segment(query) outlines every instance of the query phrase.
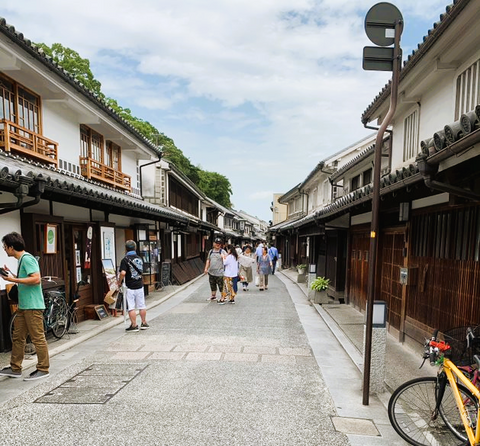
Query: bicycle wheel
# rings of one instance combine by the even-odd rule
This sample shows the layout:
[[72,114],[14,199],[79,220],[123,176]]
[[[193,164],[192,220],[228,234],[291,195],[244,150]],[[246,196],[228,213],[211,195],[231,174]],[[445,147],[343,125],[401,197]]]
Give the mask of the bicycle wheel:
[[[458,446],[468,444],[465,440],[467,438],[452,391],[448,383],[439,412],[440,416],[434,416],[436,403],[437,377],[426,377],[412,380],[401,385],[392,395],[389,402],[388,413],[390,421],[395,430],[405,441],[415,446]],[[462,397],[475,399],[465,387],[459,386]]]
[[51,329],[54,336],[59,339],[63,337],[67,329],[68,317],[68,308],[66,303],[63,298],[56,298],[51,303],[52,307],[47,322],[47,326]]
[[[36,353],[36,349],[33,343],[32,342],[29,334],[27,334],[24,352],[25,352],[25,355],[35,355]],[[14,322],[17,315],[16,311],[15,313],[12,314],[10,321],[9,328],[10,338],[13,344],[13,338]]]
[[[451,431],[452,431],[457,438],[469,444],[468,439],[461,418],[460,414],[456,405],[450,413],[444,413],[445,405],[444,407],[442,399],[442,404],[440,407],[439,412],[442,418]],[[477,424],[478,408],[478,402],[471,392],[461,384],[457,382],[462,399],[473,429],[475,430]],[[451,392],[446,396],[449,397],[454,398],[449,386],[447,389]]]

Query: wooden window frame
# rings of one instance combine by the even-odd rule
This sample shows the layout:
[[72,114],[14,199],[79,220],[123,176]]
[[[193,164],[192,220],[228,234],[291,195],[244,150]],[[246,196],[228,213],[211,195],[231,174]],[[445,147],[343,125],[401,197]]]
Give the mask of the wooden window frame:
[[[14,106],[13,114],[11,110],[7,118],[5,113],[5,109],[3,106],[3,119],[10,121],[30,131],[39,135],[43,135],[42,128],[42,104],[40,95],[36,93],[22,84],[16,81],[3,73],[0,73],[0,81],[4,80],[12,85],[12,91],[8,90],[13,97],[9,100]],[[30,104],[35,108],[34,117],[36,117],[36,124],[32,127],[25,126],[20,122],[19,113],[20,108],[26,108],[20,105],[20,98]],[[19,90],[22,90],[36,98],[36,104],[31,103],[28,99],[23,98],[19,93]]]

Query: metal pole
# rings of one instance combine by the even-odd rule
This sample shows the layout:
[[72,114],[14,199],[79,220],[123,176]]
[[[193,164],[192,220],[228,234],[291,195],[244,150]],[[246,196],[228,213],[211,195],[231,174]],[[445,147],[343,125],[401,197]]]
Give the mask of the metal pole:
[[372,218],[370,241],[368,278],[367,305],[367,313],[365,343],[364,373],[363,388],[363,405],[369,405],[370,375],[372,341],[373,305],[375,298],[375,279],[377,256],[377,244],[379,233],[379,217],[380,185],[382,150],[383,136],[396,110],[400,67],[401,63],[401,57],[400,38],[404,21],[400,20],[395,22],[394,58],[389,110],[383,121],[376,138],[373,179]]

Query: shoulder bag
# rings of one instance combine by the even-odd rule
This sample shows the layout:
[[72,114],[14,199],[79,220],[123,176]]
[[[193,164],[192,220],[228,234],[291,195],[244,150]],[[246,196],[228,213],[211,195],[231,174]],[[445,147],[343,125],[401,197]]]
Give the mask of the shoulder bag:
[[[7,292],[8,299],[15,303],[16,304],[18,304],[19,300],[18,288],[17,284],[13,284]],[[21,264],[22,261],[24,256],[22,256],[18,265],[18,267],[17,271],[19,272]],[[27,255],[29,254],[24,254]]]

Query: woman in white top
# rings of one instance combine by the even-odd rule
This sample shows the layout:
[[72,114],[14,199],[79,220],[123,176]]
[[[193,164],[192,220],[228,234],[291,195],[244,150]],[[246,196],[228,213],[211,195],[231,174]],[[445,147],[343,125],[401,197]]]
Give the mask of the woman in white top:
[[235,303],[235,293],[233,280],[238,276],[238,256],[234,246],[232,245],[228,245],[227,250],[227,255],[223,257],[223,261],[225,269],[224,274],[224,285],[223,289],[222,296],[218,303],[221,304],[225,304],[227,295],[229,298],[229,302],[233,304]]
[[252,248],[248,245],[244,248],[244,252],[238,256],[238,261],[240,266],[239,271],[240,280],[242,283],[244,291],[248,291],[248,287],[249,283],[253,281],[253,266],[255,262],[254,254],[252,252]]

